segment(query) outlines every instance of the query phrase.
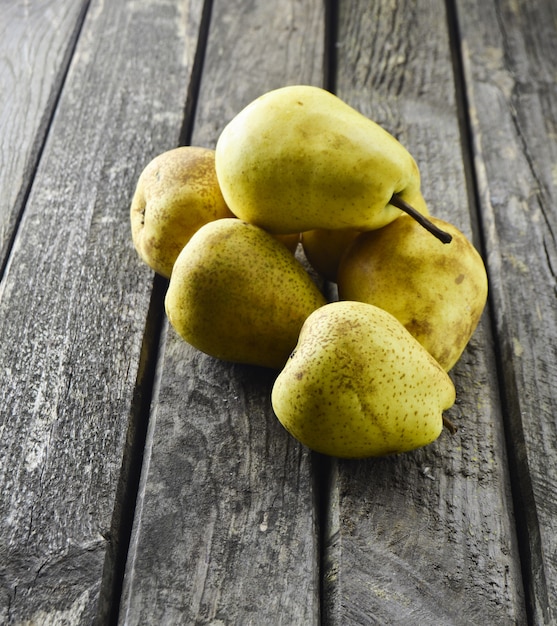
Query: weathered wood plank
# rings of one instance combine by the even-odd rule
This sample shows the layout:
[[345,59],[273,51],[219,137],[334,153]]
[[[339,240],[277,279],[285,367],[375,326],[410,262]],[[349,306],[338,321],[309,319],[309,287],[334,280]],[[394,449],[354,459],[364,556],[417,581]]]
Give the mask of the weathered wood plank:
[[158,623],[173,624],[209,622],[256,624],[276,619],[276,623],[317,623],[317,534],[310,458],[284,433],[270,410],[268,398],[274,376],[273,372],[215,362],[182,343],[170,330],[160,374],[156,408],[147,445],[148,454],[137,514],[138,526],[130,555],[126,593],[122,605],[121,622],[128,624]]
[[[333,466],[329,524],[325,558],[326,623],[333,624],[497,624],[524,623],[525,618],[495,364],[487,314],[453,374],[459,400],[449,414],[460,430],[454,437],[445,432],[435,444],[414,453],[388,458],[355,462],[340,461]],[[394,134],[410,149],[421,169],[424,195],[433,214],[451,221],[472,237],[474,230],[473,206],[469,206],[462,152],[449,39],[443,2],[384,2],[368,3],[356,0],[339,4],[337,93]]]
[[29,4],[4,0],[0,4],[0,39],[2,43],[0,55],[0,147],[0,269],[4,267],[15,230],[56,101],[88,2],[84,0],[45,0]]
[[105,624],[110,601],[117,536],[113,532],[121,514],[116,494],[128,461],[127,434],[139,426],[129,419],[137,416],[137,389],[145,375],[145,351],[142,345],[152,288],[152,273],[139,262],[130,239],[129,204],[137,177],[146,161],[178,141],[195,49],[201,4],[193,2],[181,8],[170,0],[92,2],[78,42],[0,290],[0,586],[0,623],[92,624],[97,614]]
[[[120,621],[130,624],[160,623],[317,624],[319,620],[318,539],[312,456],[285,433],[269,407],[273,372],[219,362],[188,347],[170,327],[164,346],[138,508],[138,515],[128,568]],[[280,6],[262,0],[246,3],[241,0],[215,1],[192,144],[213,146],[223,126],[250,100],[270,89],[294,82],[320,84],[322,76],[324,18],[322,2],[281,1]]]
[[509,450],[517,495],[518,518],[524,550],[522,555],[528,577],[525,582],[532,624],[551,624],[557,621],[557,395],[557,310],[556,287],[557,261],[557,41],[555,35],[557,11],[554,3],[548,0],[532,3],[525,0],[484,3],[464,0],[456,2],[462,40],[461,44],[473,135],[473,154],[477,177],[481,216],[488,252],[492,299],[503,384],[505,416],[509,434]]

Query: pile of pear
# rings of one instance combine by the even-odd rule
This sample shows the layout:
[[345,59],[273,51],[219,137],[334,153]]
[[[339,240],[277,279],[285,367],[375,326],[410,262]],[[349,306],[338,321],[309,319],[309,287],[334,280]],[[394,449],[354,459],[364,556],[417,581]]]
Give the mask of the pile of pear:
[[[393,135],[325,89],[296,84],[270,91],[247,105],[224,128],[214,149],[190,146],[175,148],[154,158],[139,176],[130,211],[133,244],[141,259],[156,272],[169,279],[164,306],[171,326],[189,345],[217,359],[275,369],[276,373],[270,399],[275,415],[286,430],[302,444],[319,453],[346,458],[361,458],[406,452],[432,443],[451,422],[443,415],[455,403],[456,389],[449,373],[461,357],[478,324],[487,300],[488,281],[483,259],[469,239],[450,222],[431,215],[422,194],[419,169],[413,157]],[[322,288],[323,280],[337,283],[338,300],[328,301]]]

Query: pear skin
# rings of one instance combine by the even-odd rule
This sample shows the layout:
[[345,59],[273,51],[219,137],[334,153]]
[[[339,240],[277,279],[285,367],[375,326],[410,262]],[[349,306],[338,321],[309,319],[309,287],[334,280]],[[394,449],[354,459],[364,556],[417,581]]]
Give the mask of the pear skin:
[[372,305],[358,302],[333,302],[312,313],[303,325],[296,348],[274,383],[271,398],[273,409],[280,422],[298,441],[313,450],[327,455],[348,458],[358,458],[406,452],[429,444],[437,439],[443,429],[443,412],[452,406],[455,400],[455,388],[448,375],[431,356],[392,315]]
[[141,259],[155,271],[169,279],[176,258],[189,239],[201,226],[210,221],[233,216],[226,204],[219,187],[215,169],[215,151],[207,148],[192,146],[184,146],[167,151],[154,158],[145,168],[139,176],[130,209],[130,217],[133,243]]
[[275,233],[294,233],[317,229],[341,229],[368,230],[385,226],[403,213],[389,202],[395,193],[408,202],[420,192],[420,175],[417,165],[410,153],[387,131],[326,90],[308,85],[293,85],[273,90],[257,98],[235,116],[222,131],[216,146],[216,171],[224,197],[232,212],[240,218]]
[[303,323],[312,312],[325,304],[326,300],[301,264],[283,243],[264,230],[235,218],[225,218],[204,225],[193,235],[176,260],[165,299],[165,306],[170,323],[183,339],[198,349],[212,356],[223,360],[281,369],[295,346]]
[[457,363],[477,326],[487,300],[488,284],[486,270],[480,254],[463,233],[453,225],[438,218],[430,217],[431,221],[453,237],[449,244],[444,244],[427,232],[409,216],[403,216],[383,228],[359,235],[350,245],[343,258],[338,273],[338,291],[340,300],[356,300],[375,305],[393,314],[422,345],[427,349],[447,372]]
[[295,254],[299,244],[300,240],[300,233],[293,233],[284,235],[278,234],[273,235],[276,239],[282,243],[289,249],[292,254]]

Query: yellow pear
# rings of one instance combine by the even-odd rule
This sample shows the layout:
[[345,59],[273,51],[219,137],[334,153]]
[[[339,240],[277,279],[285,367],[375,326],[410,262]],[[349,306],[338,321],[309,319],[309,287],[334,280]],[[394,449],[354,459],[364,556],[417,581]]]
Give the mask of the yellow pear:
[[338,269],[342,256],[349,245],[358,235],[360,231],[349,229],[338,230],[324,229],[314,229],[302,233],[301,238],[302,247],[305,255],[312,268],[325,279],[335,283]]
[[283,366],[296,343],[301,326],[309,314],[327,302],[303,267],[286,246],[264,230],[235,218],[226,218],[206,224],[195,233],[179,255],[173,269],[165,301],[166,311],[170,322],[183,339],[201,351],[223,360],[264,366],[278,369]]
[[459,359],[477,326],[486,303],[488,287],[486,270],[480,254],[464,234],[453,225],[438,218],[430,217],[431,221],[453,237],[449,245],[444,245],[429,234],[409,216],[403,216],[384,228],[359,235],[350,245],[341,262],[337,278],[339,298],[343,300],[357,300],[378,306],[393,314],[407,329],[434,357],[447,372]]
[[133,243],[141,259],[155,271],[168,279],[177,256],[192,235],[205,223],[232,215],[223,198],[215,172],[215,151],[207,148],[192,146],[184,146],[167,151],[154,158],[144,169],[138,179],[130,210],[130,215]]
[[222,131],[216,146],[216,171],[225,200],[234,214],[244,220],[276,233],[302,232],[315,229],[343,229],[366,230],[379,228],[393,221],[407,210],[405,205],[420,195],[420,174],[415,160],[394,136],[328,91],[314,86],[294,85],[273,90],[257,98],[235,116]]
[[300,233],[292,233],[290,234],[272,234],[275,238],[286,246],[293,254],[296,252],[298,245],[300,241]]
[[333,456],[351,458],[377,456],[408,451],[430,444],[440,435],[443,425],[443,411],[451,407],[455,400],[455,388],[448,375],[431,356],[393,316],[379,308],[365,303],[344,301],[330,303],[311,314],[303,325],[296,348],[274,383],[271,398],[273,409],[280,422],[301,443],[318,452]]

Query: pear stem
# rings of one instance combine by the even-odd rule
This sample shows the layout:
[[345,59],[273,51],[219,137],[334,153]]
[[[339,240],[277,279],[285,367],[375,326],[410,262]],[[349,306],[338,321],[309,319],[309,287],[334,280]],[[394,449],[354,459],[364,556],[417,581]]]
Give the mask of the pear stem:
[[458,428],[450,419],[443,415],[442,420],[443,420],[443,424],[449,431],[451,435],[454,435],[458,430]]
[[439,228],[434,224],[425,216],[420,213],[413,207],[406,202],[396,193],[391,198],[390,203],[409,215],[444,244],[450,243],[453,237],[448,233]]

